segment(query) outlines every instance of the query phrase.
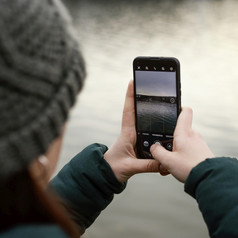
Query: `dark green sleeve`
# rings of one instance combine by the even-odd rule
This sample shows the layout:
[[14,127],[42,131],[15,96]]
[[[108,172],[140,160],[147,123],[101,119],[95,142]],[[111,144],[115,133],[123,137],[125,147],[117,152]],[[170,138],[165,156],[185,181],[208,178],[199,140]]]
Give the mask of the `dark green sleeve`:
[[222,238],[227,237],[231,238],[238,237],[238,163],[237,159],[221,157],[221,158],[208,159],[201,163],[192,170],[185,184],[185,191],[195,198],[198,202],[199,208],[207,225],[209,231],[210,237]]
[[107,150],[106,146],[99,144],[94,144],[85,148],[82,152],[78,154],[67,164],[63,168],[51,182],[51,185],[65,202],[68,207],[69,211],[73,218],[80,226],[83,232],[86,228],[90,226],[98,216],[102,210],[106,208],[108,204],[112,201],[114,194],[118,194],[124,190],[126,183],[120,183],[116,178],[109,164],[105,160],[103,155]]

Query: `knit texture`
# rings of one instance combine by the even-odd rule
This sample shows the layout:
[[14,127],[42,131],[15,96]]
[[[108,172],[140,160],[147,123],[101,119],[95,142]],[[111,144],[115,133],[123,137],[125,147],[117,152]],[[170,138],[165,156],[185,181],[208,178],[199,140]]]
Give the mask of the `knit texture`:
[[7,178],[19,171],[26,168],[33,159],[46,152],[51,142],[60,134],[62,126],[67,118],[69,110],[75,102],[77,94],[82,87],[85,76],[85,71],[84,62],[78,47],[76,38],[71,27],[70,19],[63,5],[58,0],[0,0],[0,37],[0,179]]

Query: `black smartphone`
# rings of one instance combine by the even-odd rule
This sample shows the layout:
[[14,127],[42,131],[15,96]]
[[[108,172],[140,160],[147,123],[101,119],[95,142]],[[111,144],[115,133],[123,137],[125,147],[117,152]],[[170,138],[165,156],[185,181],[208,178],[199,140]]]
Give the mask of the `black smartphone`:
[[150,151],[151,144],[159,143],[167,149],[172,151],[173,145],[173,135],[176,125],[177,119],[181,110],[181,94],[180,71],[180,64],[177,58],[170,57],[138,57],[133,60],[134,83],[134,90],[135,112],[137,141],[136,148],[138,158],[152,158]]

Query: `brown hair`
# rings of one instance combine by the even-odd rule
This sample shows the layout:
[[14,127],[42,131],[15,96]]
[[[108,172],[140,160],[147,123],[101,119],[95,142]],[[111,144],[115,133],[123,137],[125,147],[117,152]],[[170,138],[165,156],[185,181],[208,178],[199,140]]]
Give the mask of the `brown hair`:
[[36,223],[47,224],[57,224],[72,238],[80,237],[81,232],[79,227],[70,219],[68,214],[66,210],[61,203],[59,199],[52,191],[44,191],[37,181],[33,178],[27,169],[14,175],[12,178],[5,182],[0,181],[0,189],[1,193],[0,200],[0,221],[1,219],[0,229],[1,231],[5,229],[9,228],[15,225],[22,224]]

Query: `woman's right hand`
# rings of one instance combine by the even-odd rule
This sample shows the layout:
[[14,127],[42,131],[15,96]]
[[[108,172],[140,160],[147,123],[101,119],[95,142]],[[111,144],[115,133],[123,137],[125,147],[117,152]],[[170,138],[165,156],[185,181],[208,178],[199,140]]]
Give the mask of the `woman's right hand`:
[[151,152],[154,159],[160,162],[163,168],[163,171],[167,171],[173,175],[177,179],[182,182],[184,182],[193,168],[198,164],[207,158],[211,158],[215,157],[199,133],[195,132],[192,128],[192,120],[193,114],[192,109],[188,108],[183,108],[178,119],[176,127],[174,134],[173,151],[171,152],[166,149],[160,145],[154,144],[151,148]]

